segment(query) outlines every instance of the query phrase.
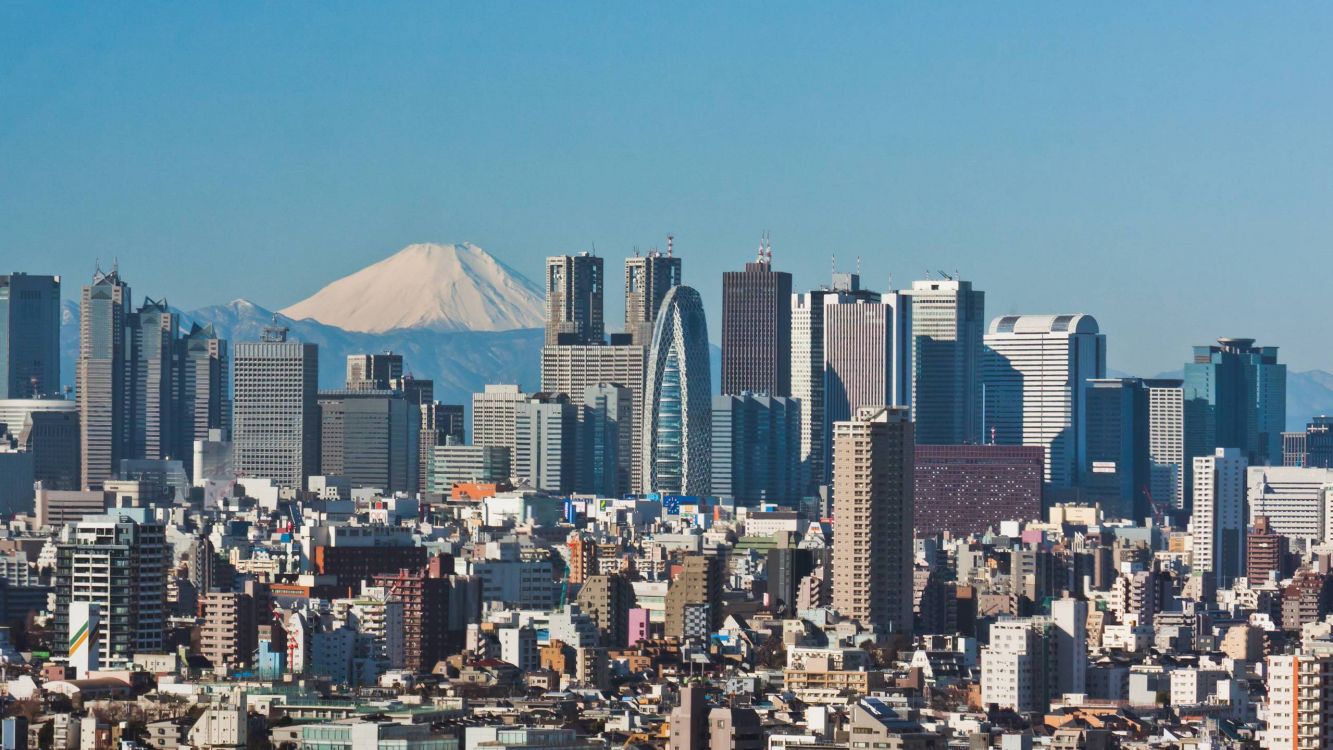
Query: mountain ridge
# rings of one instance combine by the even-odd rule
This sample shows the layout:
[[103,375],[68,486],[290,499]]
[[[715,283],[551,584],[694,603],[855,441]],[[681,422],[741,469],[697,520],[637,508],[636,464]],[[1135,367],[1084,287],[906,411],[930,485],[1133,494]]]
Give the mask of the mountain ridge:
[[382,333],[400,329],[426,329],[438,331],[500,331],[541,327],[545,318],[543,288],[477,245],[466,242],[457,244],[416,243],[407,246],[389,256],[348,275],[330,282],[312,295],[278,311],[293,320],[309,319],[351,332]]

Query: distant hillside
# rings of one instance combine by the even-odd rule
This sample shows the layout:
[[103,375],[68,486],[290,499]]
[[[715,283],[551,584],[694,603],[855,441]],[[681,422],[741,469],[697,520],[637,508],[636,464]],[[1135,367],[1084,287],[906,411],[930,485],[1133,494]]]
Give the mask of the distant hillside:
[[[540,360],[543,332],[540,328],[503,331],[437,331],[426,329],[400,329],[379,333],[350,332],[308,319],[296,321],[277,313],[277,322],[290,328],[290,338],[320,344],[320,388],[337,388],[343,384],[345,357],[350,354],[389,351],[403,353],[407,369],[417,377],[434,379],[436,398],[447,403],[469,404],[471,395],[487,383],[510,382],[534,389],[539,386]],[[258,340],[263,327],[272,323],[275,313],[243,299],[229,303],[181,313],[183,327],[192,322],[213,323],[220,336],[232,342]],[[73,383],[78,347],[78,305],[68,301],[62,333],[62,371],[67,382]]]

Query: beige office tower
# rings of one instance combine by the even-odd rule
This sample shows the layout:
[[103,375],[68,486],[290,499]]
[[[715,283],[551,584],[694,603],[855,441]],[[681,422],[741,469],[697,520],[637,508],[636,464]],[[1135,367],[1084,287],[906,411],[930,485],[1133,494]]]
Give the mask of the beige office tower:
[[541,362],[542,392],[566,395],[572,402],[582,404],[589,387],[601,384],[614,384],[626,388],[630,393],[631,408],[629,473],[631,492],[642,492],[642,447],[640,437],[643,417],[642,401],[643,397],[647,349],[638,345],[618,346],[547,346],[542,349]]
[[833,441],[833,606],[840,614],[883,632],[911,632],[913,612],[913,478],[914,450],[913,425],[905,407],[861,407],[850,421],[835,422]]
[[635,255],[625,260],[625,333],[629,335],[631,344],[646,347],[650,345],[655,321],[663,299],[670,289],[681,284],[681,259],[672,254],[670,236],[666,255],[654,250],[643,256]]
[[527,401],[531,396],[523,392],[518,385],[504,384],[486,384],[484,392],[472,394],[472,444],[479,446],[507,447],[512,453],[515,445],[515,422],[518,405]]
[[547,258],[546,287],[547,319],[545,333],[546,346],[601,344],[605,337],[603,314],[603,259],[586,252],[577,255],[552,256]]

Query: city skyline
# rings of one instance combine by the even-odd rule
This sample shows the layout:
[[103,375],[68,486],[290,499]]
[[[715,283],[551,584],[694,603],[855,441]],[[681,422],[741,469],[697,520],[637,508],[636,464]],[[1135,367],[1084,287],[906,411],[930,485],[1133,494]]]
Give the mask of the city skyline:
[[[793,273],[796,290],[826,282],[833,255],[844,271],[860,262],[868,287],[908,286],[928,269],[959,273],[989,294],[987,315],[1076,311],[1096,316],[1112,340],[1111,367],[1144,375],[1172,366],[1188,348],[1229,334],[1273,342],[1295,369],[1329,368],[1327,335],[1318,329],[1318,274],[1283,273],[1319,262],[1330,189],[1317,167],[1332,148],[1320,72],[1332,62],[1310,17],[1232,10],[1199,27],[1188,9],[1010,15],[999,9],[847,8],[821,14],[788,8],[750,19],[736,9],[671,9],[508,13],[500,7],[455,11],[406,5],[324,19],[289,9],[158,12],[11,5],[0,11],[0,83],[23,108],[0,116],[0,241],[11,266],[83,280],[97,259],[119,258],[138,287],[194,308],[243,297],[276,310],[412,241],[475,241],[534,279],[545,256],[594,249],[612,259],[663,244],[671,232],[719,341],[721,273],[742,267],[765,229],[772,233],[776,268]],[[1259,294],[1234,294],[1230,305],[1214,304],[1213,290],[1235,291],[1242,279],[1274,279],[1281,272],[1286,304],[1279,311]],[[485,44],[450,44],[469,33]]]

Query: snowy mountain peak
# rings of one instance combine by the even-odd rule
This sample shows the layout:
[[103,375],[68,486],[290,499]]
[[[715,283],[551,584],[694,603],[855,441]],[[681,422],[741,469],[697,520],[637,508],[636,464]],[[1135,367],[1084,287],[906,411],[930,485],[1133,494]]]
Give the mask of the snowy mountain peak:
[[544,298],[540,287],[474,244],[411,244],[389,257],[327,285],[317,293],[279,312],[295,320],[309,319],[351,331],[376,333],[403,328],[421,328],[442,331],[474,330],[491,331],[541,327],[544,320]]

